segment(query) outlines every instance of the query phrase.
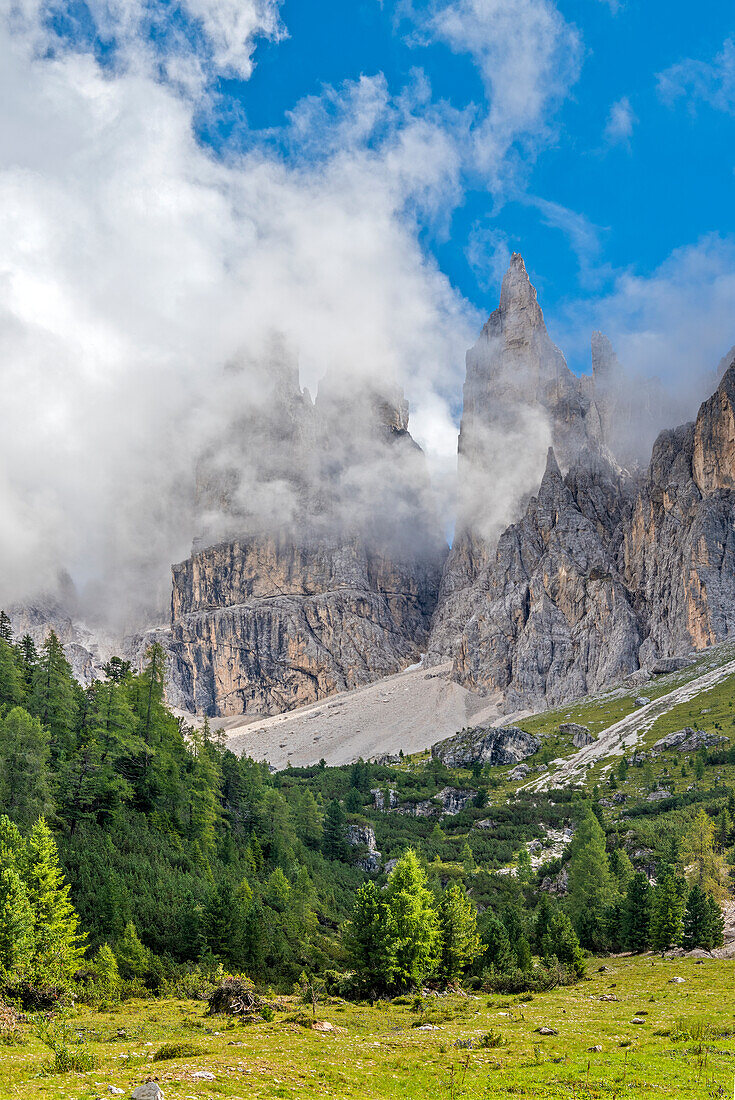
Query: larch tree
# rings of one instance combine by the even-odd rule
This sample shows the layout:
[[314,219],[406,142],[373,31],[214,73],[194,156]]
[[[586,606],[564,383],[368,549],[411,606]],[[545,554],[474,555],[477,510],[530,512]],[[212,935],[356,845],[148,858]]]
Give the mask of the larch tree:
[[481,954],[481,943],[477,928],[477,910],[461,884],[456,883],[447,887],[442,894],[438,906],[440,937],[438,972],[447,983],[459,981],[467,967]]
[[715,824],[704,809],[700,808],[690,828],[684,836],[681,848],[681,855],[686,871],[686,877],[690,886],[697,885],[704,893],[711,894],[719,903],[729,897],[727,869],[724,858],[715,851]]
[[29,968],[35,981],[45,984],[65,985],[70,982],[84,953],[83,937],[79,934],[79,919],[69,899],[70,886],[65,881],[59,862],[58,850],[46,822],[41,818],[33,827],[27,840],[25,860],[25,876],[28,898],[33,916],[33,954]]
[[386,898],[393,927],[395,963],[394,981],[399,987],[420,986],[433,971],[438,961],[440,940],[439,923],[432,894],[427,887],[426,875],[413,849],[408,849],[399,860],[390,875],[386,889]]

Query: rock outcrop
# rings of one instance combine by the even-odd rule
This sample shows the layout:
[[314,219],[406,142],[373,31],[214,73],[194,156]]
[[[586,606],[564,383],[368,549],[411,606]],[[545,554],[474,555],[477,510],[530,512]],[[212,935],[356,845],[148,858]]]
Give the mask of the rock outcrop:
[[463,730],[457,734],[432,746],[431,751],[432,758],[451,768],[469,768],[476,764],[496,766],[516,765],[539,750],[542,744],[539,739],[523,730],[515,727],[499,728],[478,727]]
[[553,705],[597,690],[636,669],[642,637],[638,620],[612,555],[596,523],[583,511],[561,474],[552,450],[538,495],[530,501],[524,518],[501,535],[494,560],[483,578],[482,594],[469,621],[465,624],[455,661],[455,675],[465,685],[478,692],[503,691],[508,707]]
[[356,864],[367,873],[376,873],[381,867],[381,852],[377,849],[374,829],[368,824],[353,823],[346,826],[347,841],[350,846],[359,850],[357,855]]
[[735,450],[732,403],[735,392],[735,359],[726,371],[714,396],[702,404],[695,423],[661,433],[655,445],[650,465],[637,496],[624,534],[621,568],[638,610],[645,636],[639,663],[655,666],[656,660],[699,650],[731,636],[735,630]]
[[727,741],[726,737],[709,734],[689,727],[685,728],[667,735],[656,742],[652,747],[651,751],[655,753],[661,753],[674,750],[683,753],[695,752],[702,747],[709,748]]

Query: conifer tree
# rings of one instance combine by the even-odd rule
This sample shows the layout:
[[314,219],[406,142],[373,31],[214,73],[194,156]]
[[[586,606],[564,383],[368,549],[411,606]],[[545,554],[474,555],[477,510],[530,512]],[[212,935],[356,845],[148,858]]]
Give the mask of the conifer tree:
[[457,883],[447,886],[440,899],[438,907],[440,938],[438,972],[446,983],[458,982],[466,968],[471,965],[481,952],[481,944],[477,929],[477,911],[473,902],[469,899],[463,886]]
[[23,680],[24,696],[30,698],[32,688],[34,671],[38,663],[38,653],[34,642],[32,638],[29,634],[25,634],[18,645],[17,650],[19,667]]
[[70,982],[84,952],[83,939],[78,930],[79,919],[69,900],[70,887],[66,884],[59,862],[58,850],[46,822],[41,818],[33,827],[27,841],[25,859],[25,879],[28,898],[33,916],[33,952],[30,969],[36,981],[46,984],[66,985]]
[[343,927],[343,940],[350,962],[356,973],[360,986],[364,989],[378,991],[391,986],[396,966],[395,951],[395,933],[389,908],[373,881],[367,881],[358,890],[350,921]]
[[38,720],[34,718],[24,709],[15,706],[4,719],[0,719],[0,803],[8,815],[23,828],[30,827],[37,819],[50,811],[52,807],[48,770],[49,736]]
[[114,952],[121,976],[127,981],[142,981],[148,974],[150,970],[150,953],[140,940],[135,925],[132,921],[128,921],[125,926],[122,937],[117,941],[114,947]]
[[386,889],[386,900],[390,913],[393,935],[391,953],[395,955],[394,980],[398,986],[419,986],[434,969],[438,959],[439,945],[439,924],[432,896],[426,885],[426,875],[414,851],[409,848],[401,857],[390,875]]
[[681,852],[687,875],[687,880],[690,885],[698,885],[703,892],[711,894],[717,901],[724,901],[729,895],[725,862],[722,856],[717,854],[714,847],[715,825],[704,809],[700,808],[690,828],[683,838]]
[[24,700],[26,690],[19,658],[17,652],[9,641],[0,635],[0,705],[4,704],[15,706]]
[[682,932],[684,907],[683,892],[671,865],[667,864],[661,868],[652,895],[650,934],[651,944],[654,950],[663,952],[680,942]]
[[[482,936],[485,947],[484,960],[493,971],[503,972],[509,970],[518,964],[518,960],[512,948],[506,925],[489,909],[484,916],[482,927]],[[530,946],[527,954],[530,961]]]
[[34,670],[29,709],[50,732],[52,760],[70,755],[74,745],[73,730],[76,711],[76,696],[71,669],[57,635],[52,629],[42,645],[40,658]]
[[724,923],[721,910],[714,899],[704,893],[696,883],[689,892],[683,922],[682,945],[687,949],[700,948],[711,950],[722,945]]
[[18,872],[12,867],[4,867],[0,872],[0,978],[21,978],[25,976],[33,955],[34,943],[34,926],[33,915],[25,886]]
[[600,948],[604,939],[604,911],[612,899],[613,891],[608,859],[605,847],[605,835],[595,814],[589,811],[578,826],[571,843],[568,878],[568,906],[570,915],[584,945],[593,949]]
[[627,889],[623,909],[623,942],[626,949],[636,954],[645,951],[650,945],[651,897],[651,888],[647,876],[642,872],[636,872]]
[[326,858],[346,861],[349,857],[349,848],[347,842],[347,824],[346,815],[339,801],[335,799],[328,804],[324,819],[322,850]]
[[541,946],[541,953],[545,961],[555,957],[562,964],[571,968],[576,977],[583,977],[586,968],[584,958],[579,939],[576,934],[568,917],[565,913],[557,909],[551,913],[547,929],[542,937]]
[[25,845],[22,835],[17,826],[7,815],[3,814],[0,818],[0,869],[10,867],[21,873],[24,867]]
[[99,948],[92,961],[92,967],[95,977],[95,985],[104,998],[108,1000],[118,1000],[122,983],[117,960],[111,948],[107,943],[103,943]]

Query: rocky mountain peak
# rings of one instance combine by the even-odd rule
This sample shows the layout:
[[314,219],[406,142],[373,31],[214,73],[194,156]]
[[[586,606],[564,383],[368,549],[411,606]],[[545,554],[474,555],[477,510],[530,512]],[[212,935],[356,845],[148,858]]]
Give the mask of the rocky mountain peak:
[[499,307],[492,316],[490,324],[493,320],[501,322],[512,317],[523,318],[530,327],[543,325],[543,314],[537,300],[536,288],[531,284],[524,261],[520,253],[512,253],[509,267],[502,281]]
[[701,493],[735,488],[735,356],[733,358],[722,377],[716,392],[700,408],[695,425],[692,464],[694,480]]

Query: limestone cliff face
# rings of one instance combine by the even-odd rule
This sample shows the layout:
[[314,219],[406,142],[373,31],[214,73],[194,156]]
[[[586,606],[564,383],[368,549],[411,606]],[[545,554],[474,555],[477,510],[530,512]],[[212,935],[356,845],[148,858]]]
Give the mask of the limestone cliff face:
[[622,569],[638,606],[646,637],[640,660],[700,649],[731,636],[735,630],[735,435],[733,431],[733,396],[735,392],[735,362],[731,363],[714,395],[702,404],[695,423],[661,434],[655,445],[648,473],[640,488],[624,537]]
[[288,535],[220,545],[202,550],[174,569],[172,646],[178,665],[177,677],[195,709],[209,714],[278,713],[395,672],[417,660],[425,644],[438,590],[441,561],[393,561],[367,550],[357,542],[343,544],[316,538],[298,545]]
[[598,502],[590,498],[578,475],[565,484],[552,450],[537,498],[532,498],[521,521],[507,529],[500,538],[495,557],[482,580],[482,592],[476,592],[476,609],[464,628],[454,666],[458,680],[478,691],[502,690],[508,707],[550,705],[594,691],[636,669],[641,639],[639,623],[615,563],[605,527],[597,524]]
[[[514,256],[503,284],[499,309],[491,316],[476,347],[468,353],[464,411],[459,444],[460,480],[471,488],[445,568],[430,639],[430,659],[451,655],[456,679],[477,692],[503,691],[507,708],[558,704],[618,682],[628,673],[662,659],[699,649],[735,634],[735,354],[726,358],[717,392],[701,406],[695,423],[660,433],[647,470],[630,475],[620,468],[634,453],[630,427],[636,404],[656,405],[657,383],[638,389],[622,385],[623,371],[607,338],[596,332],[592,342],[593,376],[576,380],[546,333],[542,315],[520,257]],[[497,531],[482,521],[499,499],[516,501],[516,521]],[[518,471],[533,477],[539,440],[547,438],[554,446],[530,491]],[[494,452],[484,439],[501,439]]]
[[200,480],[204,516],[214,516],[206,537],[197,540],[191,558],[173,567],[171,654],[174,683],[190,708],[213,715],[278,713],[396,672],[418,660],[426,645],[446,550],[432,506],[424,457],[408,432],[408,407],[401,392],[387,385],[346,386],[340,379],[326,378],[314,402],[299,390],[293,371],[279,363],[263,409],[238,425],[219,452],[208,454]]
[[[462,636],[488,586],[487,573],[496,571],[495,552],[500,536],[510,522],[520,519],[529,496],[536,491],[543,474],[549,446],[553,446],[556,458],[565,470],[583,454],[605,455],[605,425],[611,421],[604,401],[596,392],[594,379],[577,377],[570,371],[559,348],[550,340],[539,303],[520,254],[514,254],[502,284],[499,307],[491,315],[474,347],[467,352],[463,410],[458,449],[460,495],[456,535],[443,574],[439,601],[430,639],[429,661],[440,661],[469,650],[470,642]],[[615,364],[610,357],[597,371],[604,376],[604,390],[612,388]]]

